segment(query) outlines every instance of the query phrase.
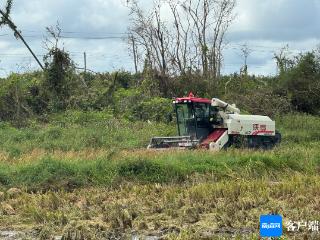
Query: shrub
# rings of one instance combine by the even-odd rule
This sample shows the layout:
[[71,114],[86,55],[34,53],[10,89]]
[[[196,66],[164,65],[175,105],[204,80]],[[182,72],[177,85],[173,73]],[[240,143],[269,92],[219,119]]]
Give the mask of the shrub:
[[62,49],[58,49],[57,45],[51,48],[44,58],[45,66],[45,80],[43,83],[45,91],[45,97],[49,104],[50,110],[55,111],[65,110],[69,103],[71,97],[78,86],[77,81],[75,74],[75,66],[73,61],[70,57],[70,54]]
[[320,100],[319,96],[320,90],[320,56],[313,52],[309,52],[299,58],[293,67],[283,74],[280,78],[280,89],[277,91],[284,91],[290,99],[293,106],[299,111],[308,113],[313,114],[320,114]]
[[81,125],[86,125],[90,124],[97,123],[99,124],[104,123],[113,117],[112,114],[111,110],[107,109],[105,109],[101,111],[90,111],[72,110],[68,110],[62,113],[57,114],[53,114],[51,115],[49,120],[52,124],[56,124],[64,126],[72,125],[76,124]]
[[0,89],[0,120],[14,120],[14,122],[18,122],[22,124],[24,122],[25,118],[33,114],[32,109],[28,105],[28,99],[32,98],[30,91],[31,85],[30,80],[25,76],[20,76],[16,74],[12,74],[6,79],[2,81]]
[[120,89],[114,93],[115,107],[115,114],[118,116],[126,118],[126,119],[135,121],[140,120],[144,120],[161,121],[166,122],[170,119],[170,115],[172,112],[172,106],[171,101],[172,100],[158,97],[151,97],[144,95],[140,89]]
[[143,93],[138,89],[124,89],[122,88],[115,92],[114,97],[114,111],[116,115],[119,115],[126,118],[130,120],[134,120],[134,113],[133,115],[134,110],[138,103],[140,103],[144,98]]
[[121,162],[118,166],[118,176],[125,179],[132,180],[136,180],[146,182],[167,182],[175,180],[176,181],[180,181],[184,179],[185,175],[181,169],[178,166],[165,164],[162,162],[158,162],[147,160],[137,159],[139,160],[131,160],[127,159],[126,161]]
[[158,121],[167,122],[171,120],[172,106],[172,100],[168,99],[156,97],[144,101],[138,105],[136,109],[134,114],[141,120],[147,120]]
[[266,90],[255,91],[251,91],[244,95],[235,94],[227,96],[227,100],[231,103],[235,103],[239,106],[241,110],[245,110],[251,114],[257,114],[269,116],[283,115],[292,111],[292,107],[288,98],[284,96],[277,95],[270,90],[266,89]]

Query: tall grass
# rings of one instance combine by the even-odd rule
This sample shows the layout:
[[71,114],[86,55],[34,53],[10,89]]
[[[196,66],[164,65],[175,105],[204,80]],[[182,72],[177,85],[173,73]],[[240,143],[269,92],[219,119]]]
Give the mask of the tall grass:
[[[262,178],[277,179],[298,172],[304,174],[316,174],[320,164],[320,118],[304,115],[290,115],[277,118],[277,124],[283,135],[283,141],[281,145],[272,151],[255,151],[240,149],[231,149],[217,153],[212,153],[208,151],[178,151],[160,152],[143,150],[152,136],[157,135],[175,135],[175,126],[158,123],[127,122],[108,117],[104,118],[98,113],[86,113],[82,116],[76,116],[71,114],[73,121],[68,117],[54,116],[50,124],[42,125],[35,123],[30,127],[22,129],[17,129],[3,123],[0,127],[0,150],[4,156],[0,164],[0,183],[4,186],[13,186],[26,187],[33,190],[41,190],[65,188],[70,189],[86,186],[117,186],[121,183],[131,181],[142,183],[178,183],[191,180],[190,176],[201,175],[206,179],[216,180],[246,178]],[[32,155],[33,149],[43,149],[38,157]],[[75,154],[74,152],[81,151],[85,153],[88,149],[89,154]],[[142,150],[132,150],[137,148]],[[27,157],[29,161],[24,161]]]
[[12,158],[17,157],[24,153],[40,148],[49,151],[57,150],[68,151],[74,150],[77,151],[84,149],[92,148],[96,149],[101,148],[107,149],[111,148],[122,149],[132,149],[146,146],[153,135],[175,135],[175,126],[159,123],[130,122],[109,117],[103,118],[100,113],[92,113],[72,114],[65,116],[53,116],[49,124],[44,124],[32,123],[30,127],[26,128],[18,129],[11,126],[7,123],[0,123],[0,150],[8,152]]
[[257,152],[242,150],[232,150],[215,154],[203,151],[169,152],[153,155],[146,151],[141,151],[132,155],[121,152],[115,154],[109,158],[99,158],[92,160],[81,159],[77,160],[72,160],[56,159],[49,156],[36,161],[15,164],[1,163],[0,168],[0,184],[7,186],[15,186],[26,187],[34,190],[68,188],[66,189],[88,186],[118,186],[119,183],[128,181],[140,183],[180,183],[184,181],[188,181],[190,177],[196,174],[202,174],[209,180],[237,179],[242,178],[248,179],[253,178],[258,179],[263,178],[278,179],[292,174],[298,172],[304,174],[315,174],[319,168],[319,160],[316,154],[312,154],[305,152],[292,151],[289,147],[285,149],[278,149],[268,152]]

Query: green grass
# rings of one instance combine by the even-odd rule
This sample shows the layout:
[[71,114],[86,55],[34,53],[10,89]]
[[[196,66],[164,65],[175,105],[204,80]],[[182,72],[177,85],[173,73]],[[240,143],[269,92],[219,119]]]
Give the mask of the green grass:
[[147,145],[152,135],[171,135],[175,133],[175,126],[158,123],[147,124],[142,122],[130,122],[113,118],[108,118],[104,119],[100,117],[91,116],[88,114],[83,114],[91,117],[78,117],[81,119],[91,119],[83,122],[76,119],[69,121],[69,116],[63,121],[61,116],[53,118],[50,124],[43,124],[33,123],[30,127],[26,128],[18,129],[11,126],[7,123],[0,123],[0,150],[4,151],[9,153],[11,157],[18,157],[22,154],[40,148],[49,151],[58,150],[69,151],[74,150],[78,151],[83,149],[92,148],[102,148],[107,149],[111,148],[122,149],[132,149],[141,147]]
[[[54,116],[50,125],[33,124],[30,128],[17,129],[5,124],[1,124],[0,137],[0,148],[7,157],[0,164],[0,183],[5,187],[25,187],[34,190],[41,190],[65,188],[70,189],[88,186],[116,186],[123,182],[132,181],[138,183],[181,183],[189,180],[190,176],[201,175],[207,180],[215,180],[246,178],[263,178],[276,179],[296,173],[309,174],[316,174],[320,166],[320,130],[320,118],[304,115],[290,115],[278,118],[277,123],[283,137],[282,145],[271,151],[253,151],[241,149],[231,149],[217,153],[212,153],[208,151],[188,151],[152,152],[144,150],[150,138],[155,135],[174,135],[174,126],[157,123],[150,124],[141,122],[133,123],[119,120],[109,117],[104,119],[91,113],[91,115],[79,117],[73,121],[69,121],[69,117]],[[85,151],[93,148],[93,157],[89,158],[85,153],[80,156],[68,157],[69,151]],[[36,149],[45,151],[39,156],[24,161],[28,154]],[[94,151],[103,151],[100,155],[95,155]],[[142,150],[132,151],[137,148]],[[53,153],[59,151],[57,155]]]
[[316,174],[319,167],[319,154],[310,156],[308,152],[304,153],[289,150],[285,151],[279,149],[271,152],[255,152],[247,151],[241,154],[240,150],[232,150],[215,154],[207,152],[199,151],[176,153],[174,152],[159,154],[155,156],[150,156],[144,152],[131,156],[124,157],[121,153],[113,155],[112,159],[98,159],[88,161],[84,159],[72,161],[48,157],[32,162],[20,164],[14,164],[2,163],[0,166],[0,183],[5,186],[9,186],[27,187],[33,190],[86,187],[87,186],[116,186],[120,183],[129,181],[139,183],[180,183],[188,180],[189,177],[197,174],[201,174],[205,176],[207,180],[217,180],[243,178],[263,178],[278,179],[298,172],[304,174]]

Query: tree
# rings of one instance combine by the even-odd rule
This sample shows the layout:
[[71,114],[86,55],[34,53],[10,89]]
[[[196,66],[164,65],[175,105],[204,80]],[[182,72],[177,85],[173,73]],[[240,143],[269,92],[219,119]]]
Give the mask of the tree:
[[283,74],[290,68],[294,65],[294,61],[289,58],[288,54],[289,50],[289,46],[287,45],[283,47],[282,47],[278,53],[274,53],[274,58],[276,61],[279,73],[279,75],[281,75]]
[[164,77],[167,73],[167,67],[168,57],[167,53],[169,42],[167,29],[163,21],[160,13],[161,5],[160,1],[155,2],[155,4],[152,10],[149,14],[145,14],[139,6],[137,2],[133,1],[130,8],[131,12],[130,14],[131,18],[131,26],[129,30],[131,38],[133,37],[136,41],[139,47],[143,48],[144,54],[152,64],[160,73]]
[[[183,1],[177,0],[166,1],[155,0],[152,9],[146,12],[139,6],[138,0],[133,0],[130,5],[130,25],[129,29],[130,35],[134,39],[137,46],[135,51],[140,52],[140,56],[145,56],[153,69],[157,70],[161,76],[174,75],[183,75],[188,71],[194,70],[196,72],[201,71],[203,76],[215,79],[219,78],[223,58],[222,51],[225,34],[234,18],[233,12],[236,0],[187,0]],[[170,16],[162,16],[163,8],[170,9]]]
[[128,38],[129,44],[130,44],[132,45],[132,49],[130,49],[132,52],[134,64],[135,72],[137,75],[138,71],[138,50],[136,44],[136,40],[134,36],[132,35],[131,34]]
[[200,57],[203,75],[215,79],[219,79],[222,59],[222,50],[225,34],[234,18],[233,10],[234,10],[236,2],[235,0],[187,0],[182,5],[183,9],[188,13],[192,20],[192,33],[191,37],[193,41],[196,52]]
[[0,23],[0,27],[7,25],[14,33],[14,35],[16,38],[21,40],[27,48],[37,62],[43,71],[44,69],[44,68],[42,64],[30,47],[25,40],[22,35],[21,31],[17,29],[17,27],[14,23],[10,18],[11,8],[12,10],[13,1],[11,0],[7,0],[5,10],[0,9],[1,18]]
[[312,114],[320,114],[320,55],[317,54],[317,52],[313,51],[299,56],[293,66],[280,76],[280,81],[281,89],[284,90],[291,100],[292,105],[296,108],[296,110]]
[[75,71],[75,67],[74,63],[70,57],[69,53],[64,50],[60,48],[59,43],[61,36],[61,29],[58,24],[54,27],[47,27],[47,31],[49,35],[45,42],[45,45],[48,51],[48,52],[44,57],[46,78],[45,83],[45,87],[48,91],[49,99],[54,110],[62,110],[66,108],[72,92],[76,86],[74,76]]
[[176,66],[177,70],[181,75],[185,75],[188,70],[190,71],[192,67],[192,62],[189,43],[190,41],[190,33],[191,23],[190,16],[184,12],[180,9],[181,7],[179,1],[168,1],[174,21],[173,24],[174,25],[173,30],[173,36],[177,36],[172,38],[172,45],[173,49],[170,53],[171,61],[174,66]]
[[252,51],[249,47],[248,44],[243,44],[241,47],[241,56],[242,56],[244,60],[244,64],[241,70],[241,73],[245,75],[247,78],[248,73],[248,69],[247,60]]

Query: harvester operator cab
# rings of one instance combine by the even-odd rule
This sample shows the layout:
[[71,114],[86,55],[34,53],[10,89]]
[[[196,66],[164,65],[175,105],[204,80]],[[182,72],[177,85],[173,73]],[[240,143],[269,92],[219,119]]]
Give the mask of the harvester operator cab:
[[176,112],[177,124],[178,128],[179,136],[189,136],[193,139],[203,140],[214,130],[213,126],[218,124],[222,120],[218,118],[218,108],[211,106],[211,100],[202,98],[195,98],[191,93],[188,97],[175,99],[174,103]]

